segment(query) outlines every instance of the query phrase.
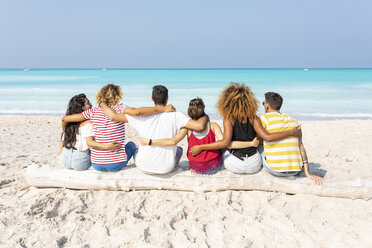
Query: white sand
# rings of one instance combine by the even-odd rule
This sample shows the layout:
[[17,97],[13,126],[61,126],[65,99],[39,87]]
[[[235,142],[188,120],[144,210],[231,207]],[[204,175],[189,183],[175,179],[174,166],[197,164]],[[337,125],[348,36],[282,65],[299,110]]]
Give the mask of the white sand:
[[[58,143],[60,135],[60,119],[56,117],[0,117],[0,247],[148,247],[355,247],[372,247],[372,200],[355,200],[304,195],[289,195],[282,193],[255,191],[229,191],[199,194],[190,192],[158,191],[141,191],[131,192],[71,190],[65,189],[43,189],[27,188],[23,176],[24,168],[33,162],[44,164],[57,165],[58,151]],[[372,141],[372,121],[353,121],[342,121],[303,122],[304,142],[311,164],[311,170],[318,174],[325,175],[325,180],[345,180],[357,178],[372,179],[371,153]],[[128,140],[133,140],[138,144],[135,131],[129,130]],[[181,144],[186,149],[185,139]]]

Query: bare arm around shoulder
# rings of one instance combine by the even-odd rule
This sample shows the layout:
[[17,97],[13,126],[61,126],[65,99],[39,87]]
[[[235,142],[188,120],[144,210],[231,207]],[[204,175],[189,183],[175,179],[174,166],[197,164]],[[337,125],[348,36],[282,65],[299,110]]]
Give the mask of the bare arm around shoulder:
[[231,142],[231,144],[227,147],[230,149],[240,149],[250,147],[257,147],[259,144],[259,140],[256,136],[252,141],[235,141]]
[[197,119],[198,120],[193,120],[191,119],[186,123],[185,128],[197,131],[203,131],[209,119],[208,116],[204,116]]
[[107,117],[111,120],[117,122],[124,122],[124,123],[128,122],[126,117],[125,114],[128,114],[134,116],[146,116],[164,112],[172,112],[174,111],[174,107],[170,104],[165,106],[159,106],[149,107],[135,108],[127,107],[124,112],[126,112],[124,114],[120,113],[118,113],[106,104],[101,102],[100,106],[104,112]]
[[85,119],[82,114],[73,114],[75,115],[71,115],[63,116],[62,119],[62,129],[64,130],[67,124],[67,123],[72,122],[80,122],[85,121]]
[[304,165],[304,170],[306,177],[307,177],[313,180],[313,182],[317,185],[321,185],[324,179],[316,175],[311,174],[309,170],[309,165],[306,151],[303,144],[302,139],[302,130],[299,137],[299,145],[300,151]]
[[223,134],[221,129],[219,125],[217,125],[219,124],[215,122],[211,122],[211,128],[216,138],[216,140],[222,140],[223,138]]
[[[230,149],[239,149],[249,147],[256,147],[259,145],[259,141],[257,137],[252,141],[232,141],[228,147]],[[211,125],[213,133],[215,134],[216,140],[222,140],[223,138],[223,134],[220,127],[216,122],[212,122]]]
[[[259,141],[257,137],[252,141],[232,141],[228,147],[230,149],[240,149],[250,147],[256,147],[259,145]],[[217,122],[212,122],[211,125],[213,133],[214,133],[217,140],[222,140],[223,138],[223,134],[220,127]]]
[[290,130],[272,133],[267,132],[267,130],[263,127],[261,122],[259,118],[256,116],[253,122],[253,126],[257,134],[264,140],[269,142],[284,139],[290,136],[293,136],[298,137],[300,134],[300,130],[298,127],[294,127],[294,128]]
[[232,121],[230,120],[224,119],[223,123],[224,127],[224,131],[222,139],[217,141],[213,143],[202,145],[197,146],[193,146],[190,150],[190,153],[195,156],[199,154],[201,151],[206,150],[213,150],[225,148],[231,143],[232,135]]
[[113,142],[109,144],[103,144],[95,141],[93,136],[90,136],[86,138],[87,144],[90,148],[91,147],[98,149],[105,150],[119,151],[121,146],[121,145],[116,142]]
[[[173,138],[159,139],[152,139],[152,144],[150,145],[161,146],[174,146],[178,143],[186,136],[188,131],[186,128],[183,128],[179,130],[179,131]],[[145,146],[148,145],[149,145],[149,139],[147,138],[141,137],[140,140],[141,145]]]

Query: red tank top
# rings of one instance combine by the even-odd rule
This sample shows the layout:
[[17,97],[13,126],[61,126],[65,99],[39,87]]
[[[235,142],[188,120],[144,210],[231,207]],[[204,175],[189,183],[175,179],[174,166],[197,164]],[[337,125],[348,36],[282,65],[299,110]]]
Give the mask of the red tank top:
[[216,141],[215,136],[211,129],[211,125],[209,122],[209,130],[208,134],[204,137],[200,139],[196,138],[192,131],[188,139],[188,147],[187,156],[189,160],[189,169],[194,170],[198,172],[206,172],[210,170],[218,168],[221,165],[222,157],[219,150],[206,150],[195,156],[194,156],[188,152],[193,146],[198,145],[208,144],[212,143]]

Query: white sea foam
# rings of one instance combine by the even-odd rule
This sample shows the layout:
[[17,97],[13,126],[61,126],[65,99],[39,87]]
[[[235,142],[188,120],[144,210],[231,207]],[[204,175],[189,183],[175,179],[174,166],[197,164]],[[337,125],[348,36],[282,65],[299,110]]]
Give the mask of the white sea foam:
[[[215,105],[222,90],[230,81],[244,82],[251,87],[257,98],[262,102],[266,91],[272,91],[280,93],[284,98],[283,112],[288,113],[300,120],[347,119],[372,119],[372,112],[368,106],[372,105],[372,100],[369,94],[372,87],[372,70],[357,71],[353,70],[310,70],[306,73],[299,75],[298,70],[108,70],[103,73],[101,69],[97,70],[41,70],[25,72],[21,71],[0,71],[0,115],[6,115],[23,114],[50,115],[63,113],[71,97],[80,93],[85,93],[93,104],[96,93],[104,84],[111,82],[121,86],[123,90],[123,102],[133,107],[148,106],[152,105],[151,97],[152,87],[156,84],[166,85],[169,90],[169,103],[173,104],[179,111],[186,112],[190,100],[198,96],[204,100],[206,107],[206,112],[211,116],[218,117]],[[264,111],[261,103],[258,111]],[[21,108],[26,108],[34,110],[25,110]]]
[[22,114],[22,113],[26,114],[31,113],[48,114],[57,114],[64,113],[64,111],[58,111],[42,110],[25,110],[16,109],[12,110],[0,110],[0,113],[5,114],[19,113]]
[[360,84],[359,84],[355,86],[355,88],[362,89],[368,89],[372,90],[372,82],[368,82]]
[[36,81],[34,82],[41,81],[69,81],[78,80],[91,79],[98,78],[95,76],[46,76],[22,75],[0,75],[0,82],[29,82]]
[[0,110],[0,115],[18,115],[16,114],[23,115],[27,115],[31,114],[40,115],[62,115],[66,112],[64,111],[60,111],[42,110],[35,110],[29,109],[25,110],[19,109],[14,109],[10,110]]

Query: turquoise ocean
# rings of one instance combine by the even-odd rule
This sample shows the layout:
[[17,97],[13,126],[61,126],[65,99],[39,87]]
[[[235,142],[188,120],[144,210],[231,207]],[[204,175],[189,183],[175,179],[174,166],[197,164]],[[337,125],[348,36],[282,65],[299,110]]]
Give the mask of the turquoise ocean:
[[[165,85],[169,90],[169,103],[173,104],[179,111],[186,113],[189,100],[196,97],[200,97],[205,101],[207,113],[214,119],[219,119],[215,106],[219,95],[223,88],[231,82],[243,82],[250,87],[261,103],[264,99],[264,93],[269,91],[278,92],[284,97],[282,112],[289,113],[299,120],[357,119],[372,119],[372,69],[28,69],[0,69],[0,115],[54,115],[59,116],[64,114],[69,100],[72,96],[84,92],[95,106],[94,98],[97,91],[107,83],[113,83],[121,86],[124,93],[123,102],[131,107],[152,106],[151,96],[152,86],[159,84]],[[262,103],[259,112],[263,111]]]

